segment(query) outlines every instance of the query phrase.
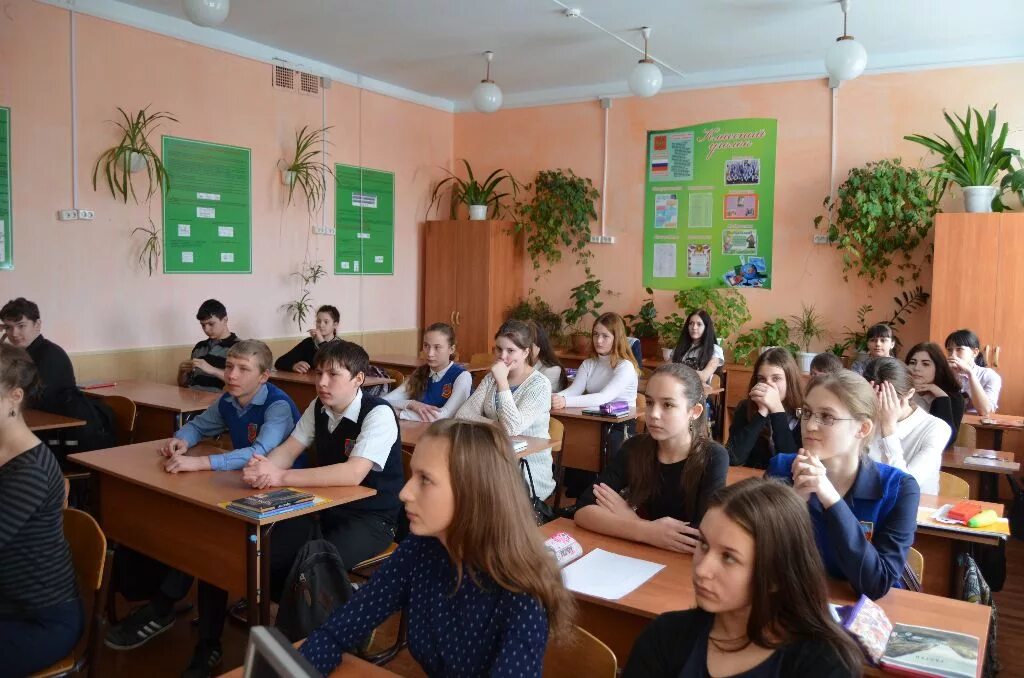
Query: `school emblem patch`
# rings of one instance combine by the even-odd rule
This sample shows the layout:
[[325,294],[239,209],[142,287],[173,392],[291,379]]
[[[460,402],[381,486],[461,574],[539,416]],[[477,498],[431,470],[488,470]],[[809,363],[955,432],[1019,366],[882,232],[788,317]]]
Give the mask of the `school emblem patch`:
[[443,386],[441,394],[444,399],[448,399],[452,394],[453,389],[453,385],[449,383]]
[[254,423],[249,423],[247,427],[247,437],[250,444],[255,442],[257,438],[259,429],[258,425]]
[[351,439],[346,439],[344,445],[344,453],[347,457],[351,452],[355,444],[355,440]]

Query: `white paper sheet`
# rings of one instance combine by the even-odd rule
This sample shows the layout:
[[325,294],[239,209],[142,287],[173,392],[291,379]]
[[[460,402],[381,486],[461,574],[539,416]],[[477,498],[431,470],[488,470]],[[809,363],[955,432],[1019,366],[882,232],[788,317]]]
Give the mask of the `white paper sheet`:
[[595,549],[585,556],[565,567],[562,571],[563,581],[567,588],[573,591],[609,600],[617,600],[633,591],[665,567],[664,565],[620,555],[599,549]]

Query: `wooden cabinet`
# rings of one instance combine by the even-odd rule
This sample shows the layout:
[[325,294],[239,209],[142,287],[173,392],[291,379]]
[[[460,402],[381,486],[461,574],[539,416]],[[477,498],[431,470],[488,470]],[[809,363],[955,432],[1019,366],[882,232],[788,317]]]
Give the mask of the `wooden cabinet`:
[[506,311],[521,299],[524,255],[521,237],[510,235],[511,221],[427,221],[425,227],[423,274],[423,328],[434,322],[450,323],[455,328],[460,358],[469,361],[474,354],[491,352],[493,344],[493,335],[504,320]]
[[1000,413],[1017,415],[1024,413],[1024,292],[1024,213],[982,214],[953,213],[937,215],[931,305],[930,339],[942,345],[950,331],[962,328],[972,329],[979,337],[983,350],[987,350],[989,363],[1003,378],[999,407]]

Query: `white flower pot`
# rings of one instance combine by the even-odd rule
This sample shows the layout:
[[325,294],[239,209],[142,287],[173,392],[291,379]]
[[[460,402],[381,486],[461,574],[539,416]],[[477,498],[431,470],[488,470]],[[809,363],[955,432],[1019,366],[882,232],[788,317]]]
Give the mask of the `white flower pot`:
[[479,221],[486,220],[488,207],[487,205],[470,205],[469,210],[470,220]]
[[[146,157],[143,155],[133,151],[129,155],[129,171],[134,174],[146,168]],[[120,155],[118,165],[123,160],[123,150]]]
[[291,186],[295,179],[295,172],[288,170],[282,170],[281,172],[282,184],[286,186]]
[[991,204],[996,194],[997,190],[996,186],[967,186],[962,188],[964,195],[966,212],[971,213],[984,213],[992,211]]
[[798,352],[797,357],[801,372],[806,373],[810,372],[811,363],[817,354],[809,352]]
[[663,361],[667,362],[671,362],[673,353],[673,349],[667,348],[662,348]]

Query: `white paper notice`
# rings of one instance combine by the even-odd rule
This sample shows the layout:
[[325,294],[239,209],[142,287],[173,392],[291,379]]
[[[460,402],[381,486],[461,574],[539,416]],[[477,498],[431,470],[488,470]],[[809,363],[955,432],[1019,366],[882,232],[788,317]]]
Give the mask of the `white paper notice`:
[[340,262],[340,268],[343,270],[349,270],[350,268],[350,263],[346,261],[342,261],[344,262]]
[[222,252],[220,255],[220,261],[223,263],[234,263],[234,254],[227,252]]
[[193,263],[194,259],[193,258],[193,252],[189,251],[182,251],[181,254],[181,259],[182,263]]
[[677,246],[673,243],[662,243],[653,245],[653,277],[674,278],[677,274]]
[[190,224],[177,224],[177,233],[178,237],[190,237]]
[[220,194],[206,193],[199,192],[197,195],[197,199],[201,200],[220,201],[221,197]]
[[384,257],[379,255],[374,257],[374,262],[380,264],[384,263]]
[[362,233],[362,232],[357,234],[357,238],[362,239],[370,239],[371,235],[370,233]]
[[353,264],[353,268],[355,272],[359,272],[359,261],[354,261]]
[[356,207],[373,208],[377,208],[377,195],[366,194],[352,193],[352,206]]
[[563,582],[567,588],[573,591],[609,600],[617,600],[633,591],[665,567],[664,565],[607,552],[601,549],[595,549],[582,558],[565,567],[562,571]]
[[218,226],[218,236],[225,238],[232,238],[234,235],[234,230],[232,226]]
[[216,218],[216,212],[215,208],[207,207],[196,207],[196,214],[197,218],[204,218],[211,219]]

